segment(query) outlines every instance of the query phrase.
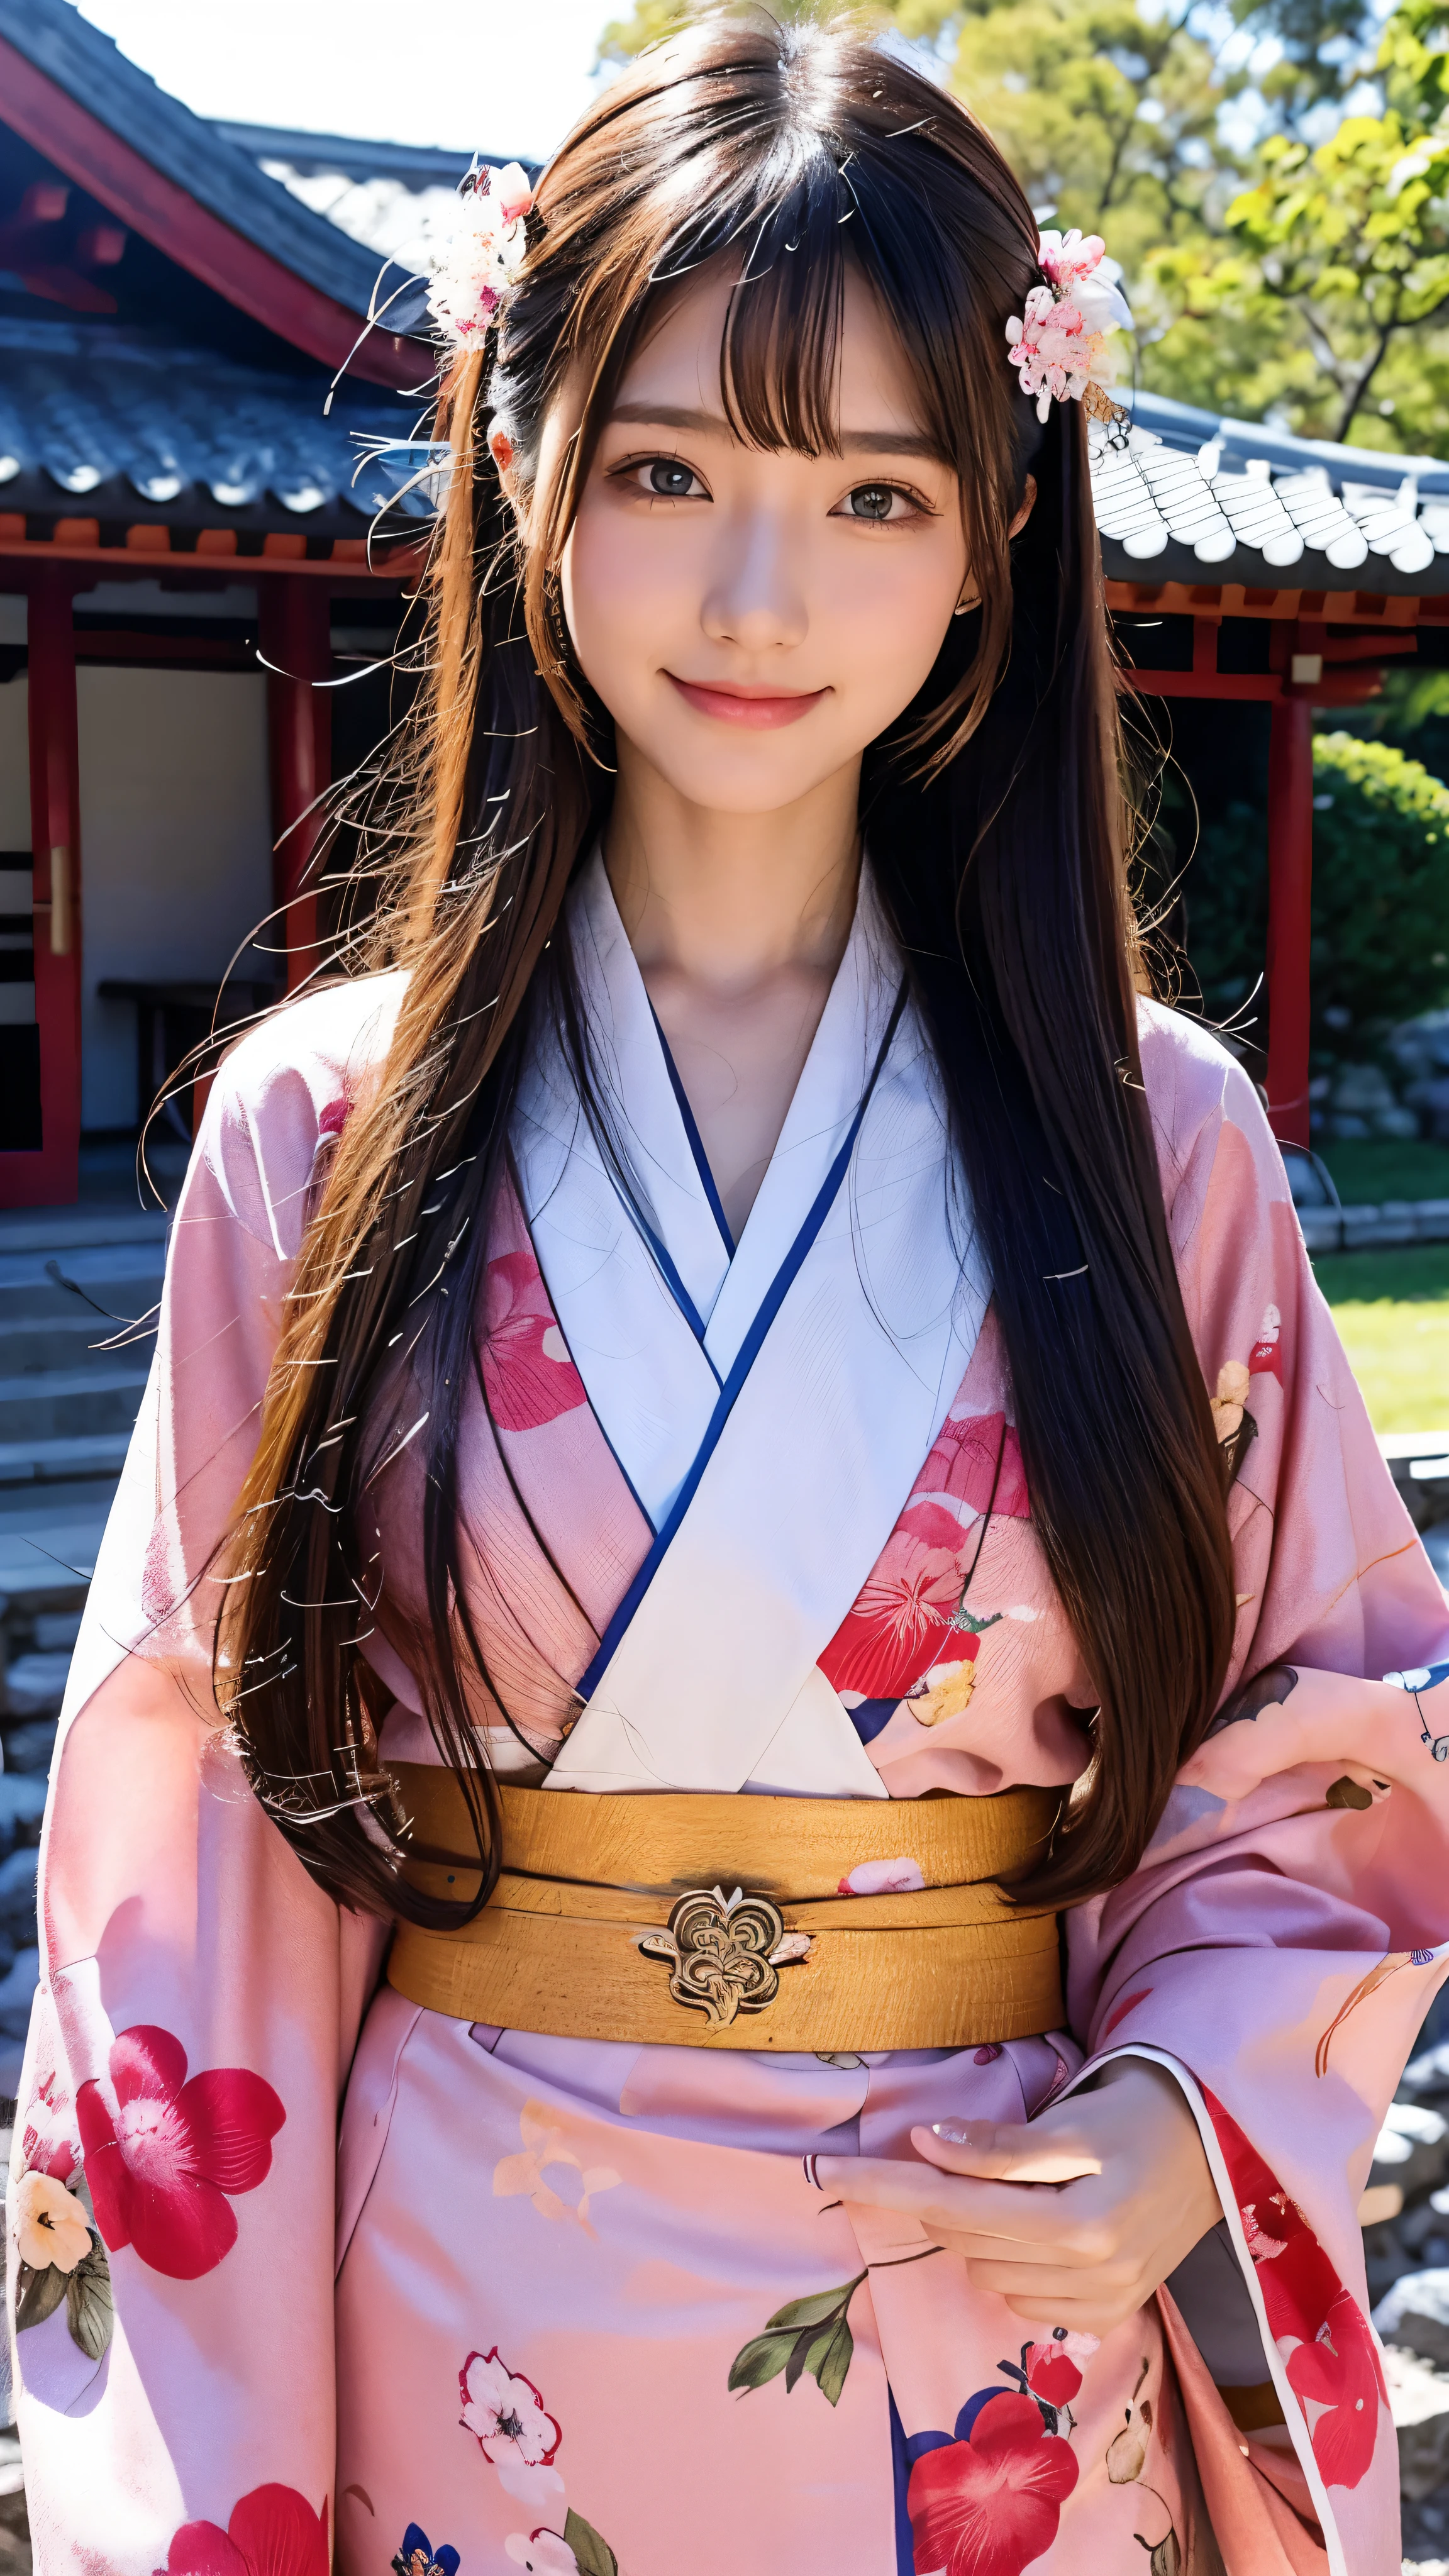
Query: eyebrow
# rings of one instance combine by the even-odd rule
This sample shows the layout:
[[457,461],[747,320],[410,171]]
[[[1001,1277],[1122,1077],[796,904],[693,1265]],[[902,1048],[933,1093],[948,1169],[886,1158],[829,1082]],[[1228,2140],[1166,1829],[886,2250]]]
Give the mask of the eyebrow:
[[[724,416],[700,409],[636,402],[616,404],[610,421],[734,437]],[[910,456],[943,463],[938,443],[926,433],[882,429],[842,431],[839,442],[843,455]]]

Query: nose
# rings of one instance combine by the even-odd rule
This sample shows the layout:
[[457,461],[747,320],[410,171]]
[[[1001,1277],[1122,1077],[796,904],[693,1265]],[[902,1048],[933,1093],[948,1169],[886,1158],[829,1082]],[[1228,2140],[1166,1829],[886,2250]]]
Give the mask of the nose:
[[724,525],[701,611],[702,630],[713,641],[731,643],[752,655],[799,646],[808,634],[809,616],[800,567],[786,515],[761,510],[733,516]]

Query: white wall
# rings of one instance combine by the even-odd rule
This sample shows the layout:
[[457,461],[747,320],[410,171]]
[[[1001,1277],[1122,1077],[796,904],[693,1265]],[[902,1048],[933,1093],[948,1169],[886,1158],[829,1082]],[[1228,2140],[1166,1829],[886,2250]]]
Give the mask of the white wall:
[[[82,1126],[89,1129],[125,1126],[137,1120],[136,1015],[133,1005],[97,1000],[95,986],[104,977],[219,980],[240,940],[265,916],[271,901],[271,861],[264,676],[259,673],[158,671],[136,666],[82,668],[78,673],[83,951]],[[8,759],[0,731],[0,815]],[[0,726],[7,700],[20,694],[20,683],[0,692]]]

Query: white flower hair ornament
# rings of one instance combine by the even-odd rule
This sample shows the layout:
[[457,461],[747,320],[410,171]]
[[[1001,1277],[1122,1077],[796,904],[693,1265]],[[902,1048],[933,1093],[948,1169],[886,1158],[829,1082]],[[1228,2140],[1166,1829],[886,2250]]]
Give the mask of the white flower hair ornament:
[[525,218],[534,204],[533,188],[525,171],[515,161],[499,169],[481,168],[463,195],[455,227],[432,278],[427,304],[445,339],[459,349],[481,342],[498,309],[514,286],[526,252]]
[[1052,400],[1082,400],[1092,416],[1119,423],[1126,417],[1106,392],[1115,376],[1114,354],[1108,346],[1108,335],[1131,321],[1130,310],[1116,285],[1098,273],[1106,246],[1101,237],[1072,230],[1064,236],[1051,230],[1041,234],[1037,260],[1047,282],[1029,291],[1022,316],[1011,315],[1005,325],[1009,362],[1020,370],[1021,392],[1035,397],[1038,420],[1045,424]]

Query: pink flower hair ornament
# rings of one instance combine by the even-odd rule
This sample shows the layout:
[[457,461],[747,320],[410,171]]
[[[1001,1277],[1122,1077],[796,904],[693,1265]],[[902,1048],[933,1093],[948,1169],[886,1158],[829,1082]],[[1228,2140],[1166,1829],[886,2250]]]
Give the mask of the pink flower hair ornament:
[[460,349],[480,342],[517,279],[526,251],[525,219],[534,203],[532,186],[523,168],[515,162],[495,170],[485,166],[472,173],[472,185],[465,187],[456,224],[431,281],[427,305],[444,338]]
[[1052,400],[1082,400],[1093,416],[1121,424],[1125,416],[1105,390],[1114,380],[1115,366],[1107,335],[1132,321],[1118,286],[1098,273],[1105,248],[1102,238],[1072,230],[1064,236],[1051,230],[1041,234],[1037,260],[1047,282],[1029,291],[1022,316],[1011,315],[1005,326],[1009,362],[1020,371],[1021,392],[1036,399],[1037,419],[1045,424]]

